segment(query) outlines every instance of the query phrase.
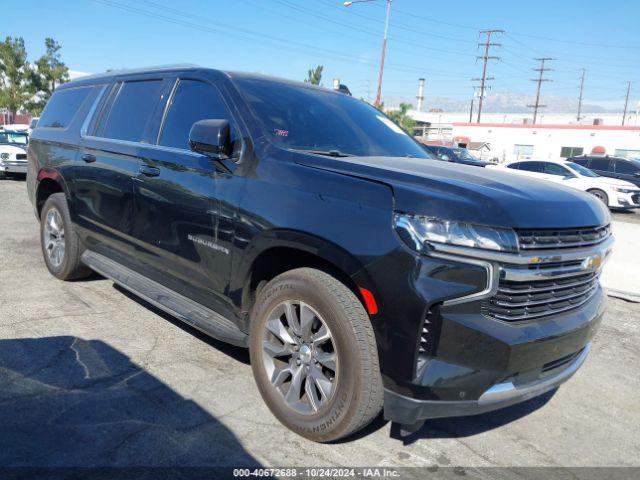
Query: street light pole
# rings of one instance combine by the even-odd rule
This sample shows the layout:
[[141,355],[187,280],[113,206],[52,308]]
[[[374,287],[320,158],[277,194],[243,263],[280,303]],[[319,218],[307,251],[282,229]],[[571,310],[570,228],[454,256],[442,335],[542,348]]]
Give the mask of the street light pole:
[[[386,0],[386,12],[384,30],[382,48],[377,91],[376,99],[374,104],[377,109],[380,105],[381,101],[381,93],[385,59],[386,53],[387,38],[389,22],[390,13],[390,9],[392,0]],[[374,0],[356,0],[352,1],[348,1],[344,2],[344,6],[348,7],[356,3],[366,3]]]

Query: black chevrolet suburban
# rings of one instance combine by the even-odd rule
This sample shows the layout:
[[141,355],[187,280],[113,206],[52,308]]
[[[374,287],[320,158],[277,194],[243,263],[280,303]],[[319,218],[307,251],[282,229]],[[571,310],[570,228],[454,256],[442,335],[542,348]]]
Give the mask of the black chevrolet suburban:
[[361,429],[383,410],[385,418],[401,425],[404,433],[415,431],[426,419],[477,414],[520,402],[556,388],[581,367],[603,313],[604,295],[598,277],[612,246],[607,208],[588,194],[494,170],[433,161],[418,143],[375,108],[345,94],[286,80],[193,67],[173,67],[109,73],[80,79],[60,86],[47,104],[28,148],[28,193],[40,221],[43,258],[50,272],[60,280],[79,279],[94,270],[145,300],[215,338],[250,350],[252,368],[260,393],[275,416],[291,430],[316,441],[332,441]]

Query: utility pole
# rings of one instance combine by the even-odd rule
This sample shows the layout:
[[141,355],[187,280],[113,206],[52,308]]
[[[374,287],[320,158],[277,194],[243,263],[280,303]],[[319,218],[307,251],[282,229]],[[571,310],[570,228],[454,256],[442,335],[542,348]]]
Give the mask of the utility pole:
[[629,80],[627,87],[625,103],[622,121],[622,126],[626,125],[625,124],[626,115],[627,113],[628,103],[630,91],[631,82]]
[[419,80],[418,93],[416,97],[417,99],[417,109],[420,113],[423,109],[424,101],[424,95],[425,79],[423,78],[419,78]]
[[531,81],[537,82],[537,90],[535,104],[533,105],[528,105],[529,108],[534,108],[533,123],[534,125],[536,122],[538,109],[546,107],[546,105],[542,105],[539,103],[540,97],[541,86],[543,82],[551,81],[551,80],[543,78],[544,71],[551,71],[553,70],[545,67],[545,62],[550,61],[555,59],[549,57],[542,58],[534,59],[541,62],[540,68],[532,69],[539,72],[539,77],[536,79],[531,79]]
[[481,79],[472,79],[475,80],[480,80],[480,93],[478,107],[477,123],[480,123],[483,103],[483,99],[485,95],[486,85],[486,80],[493,80],[493,77],[489,78],[486,77],[487,69],[487,62],[492,59],[499,60],[500,57],[494,56],[490,56],[489,53],[490,47],[495,46],[501,46],[501,44],[491,42],[491,36],[495,33],[504,33],[504,30],[494,29],[484,30],[480,31],[480,34],[486,34],[486,40],[484,44],[480,43],[477,45],[480,47],[484,46],[484,55],[476,57],[476,60],[481,59],[483,60],[483,67]]
[[577,121],[580,122],[581,120],[581,112],[582,106],[583,92],[585,76],[586,71],[583,67],[582,72],[580,90],[579,100],[578,104]]
[[[381,93],[385,59],[386,54],[386,50],[391,4],[392,0],[386,0],[386,12],[385,17],[383,39],[380,66],[378,80],[377,92],[374,107],[379,108],[381,101]],[[350,1],[345,1],[343,4],[346,8],[358,3],[367,3],[373,0],[354,0]]]
[[473,112],[474,106],[474,98],[472,97],[470,105],[469,122],[470,123],[472,123]]

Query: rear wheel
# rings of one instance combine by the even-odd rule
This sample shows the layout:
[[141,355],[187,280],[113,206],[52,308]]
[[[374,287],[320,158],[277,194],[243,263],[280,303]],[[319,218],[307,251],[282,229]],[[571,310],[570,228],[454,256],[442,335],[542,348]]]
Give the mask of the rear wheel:
[[69,280],[86,277],[92,273],[90,269],[81,263],[80,258],[82,251],[80,242],[70,218],[67,202],[64,193],[55,193],[48,197],[42,209],[40,225],[41,231],[41,245],[45,263],[51,274],[62,280]]
[[609,205],[609,200],[607,194],[603,191],[599,189],[592,189],[587,192],[590,193],[600,200],[601,201],[607,206]]
[[262,396],[273,414],[286,426],[297,433],[314,441],[324,442],[342,438],[364,427],[381,411],[383,397],[383,390],[374,335],[368,316],[359,300],[350,289],[333,277],[321,271],[308,268],[299,268],[277,276],[260,291],[252,312],[251,340],[250,347],[252,370]]

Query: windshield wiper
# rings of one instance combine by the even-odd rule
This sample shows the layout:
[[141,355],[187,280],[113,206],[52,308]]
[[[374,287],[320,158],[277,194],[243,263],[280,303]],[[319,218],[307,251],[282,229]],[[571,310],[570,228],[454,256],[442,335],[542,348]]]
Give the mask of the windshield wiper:
[[300,152],[309,153],[334,157],[350,157],[355,155],[341,152],[338,150],[333,149],[329,150],[304,149],[298,149],[296,148],[291,150],[302,151]]

